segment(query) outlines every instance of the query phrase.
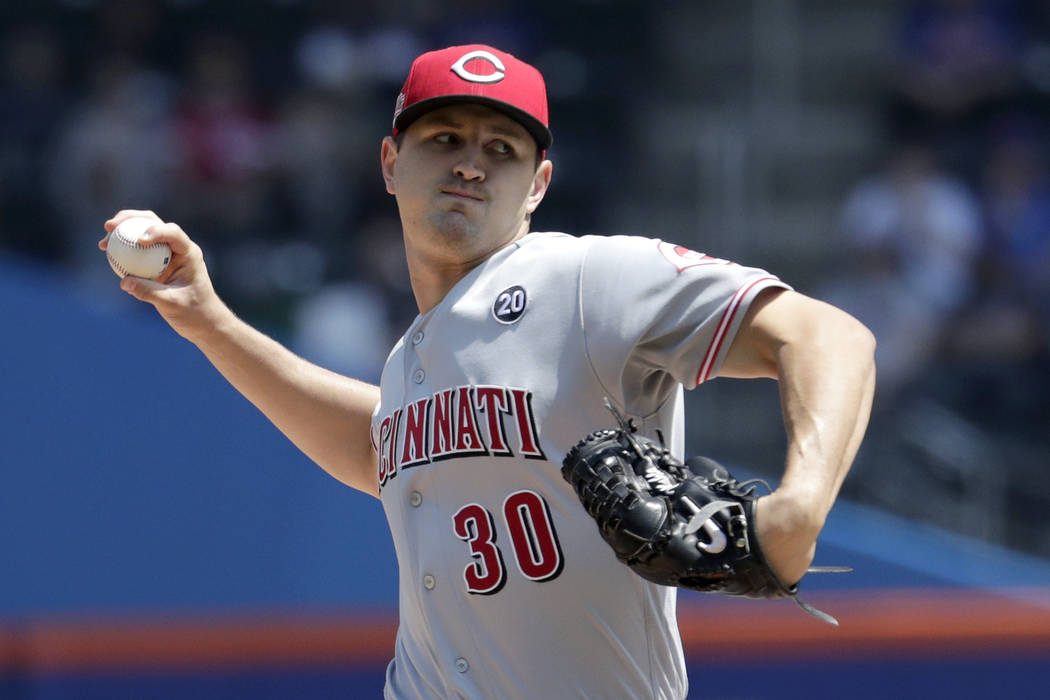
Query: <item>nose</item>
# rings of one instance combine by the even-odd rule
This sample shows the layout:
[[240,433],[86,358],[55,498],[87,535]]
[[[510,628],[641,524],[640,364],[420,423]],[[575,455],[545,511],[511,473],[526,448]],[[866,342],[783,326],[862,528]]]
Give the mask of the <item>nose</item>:
[[471,155],[465,155],[456,164],[453,169],[454,174],[468,181],[480,182],[485,179],[485,172],[482,167],[478,165],[477,158]]

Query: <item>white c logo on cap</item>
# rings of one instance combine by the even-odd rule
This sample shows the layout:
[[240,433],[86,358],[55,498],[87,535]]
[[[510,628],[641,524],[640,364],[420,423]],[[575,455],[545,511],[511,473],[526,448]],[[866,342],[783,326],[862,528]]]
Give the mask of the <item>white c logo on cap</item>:
[[[491,53],[483,50],[477,50],[465,54],[452,65],[451,70],[463,79],[471,82],[482,83],[492,83],[501,81],[505,76],[505,67],[501,60]],[[464,65],[469,61],[477,58],[482,59],[491,63],[497,71],[489,75],[482,75],[468,71]]]

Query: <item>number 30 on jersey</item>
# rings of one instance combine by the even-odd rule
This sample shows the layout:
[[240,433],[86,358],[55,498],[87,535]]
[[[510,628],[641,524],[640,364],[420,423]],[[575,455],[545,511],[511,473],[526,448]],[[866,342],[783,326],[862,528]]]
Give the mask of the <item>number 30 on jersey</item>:
[[[501,516],[510,537],[510,549],[519,572],[527,579],[539,582],[555,579],[562,571],[563,558],[548,506],[544,498],[532,490],[521,490],[511,494],[504,500]],[[470,503],[461,507],[452,517],[454,534],[468,544],[474,561],[465,567],[463,576],[468,592],[474,594],[489,595],[499,592],[506,582],[507,569],[501,548],[496,544],[496,530],[493,515],[484,507],[476,503]]]

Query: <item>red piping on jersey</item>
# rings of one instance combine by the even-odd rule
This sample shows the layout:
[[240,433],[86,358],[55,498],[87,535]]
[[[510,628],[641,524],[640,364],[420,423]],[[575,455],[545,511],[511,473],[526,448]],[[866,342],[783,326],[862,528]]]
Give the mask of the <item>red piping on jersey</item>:
[[723,314],[720,320],[714,336],[701,364],[696,381],[697,386],[709,379],[712,367],[734,318],[744,299],[755,286],[762,282],[778,280],[773,276],[764,276],[753,281],[737,290]]

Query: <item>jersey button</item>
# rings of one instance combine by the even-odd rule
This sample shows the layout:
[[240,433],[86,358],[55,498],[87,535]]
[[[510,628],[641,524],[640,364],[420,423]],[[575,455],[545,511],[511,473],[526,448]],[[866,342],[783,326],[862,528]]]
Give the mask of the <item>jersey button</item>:
[[412,337],[411,341],[413,345],[417,345],[421,343],[424,338],[424,333],[421,331],[417,331]]
[[430,574],[425,574],[423,577],[423,583],[424,587],[428,590],[433,590],[436,584],[436,580],[434,576]]
[[421,369],[417,369],[413,375],[413,381],[418,384],[423,382],[425,376],[425,372]]
[[469,665],[466,659],[460,657],[455,660],[455,666],[456,670],[460,673],[465,673],[469,669]]
[[421,504],[422,500],[422,494],[418,491],[412,491],[409,496],[409,501],[412,507],[417,507]]

